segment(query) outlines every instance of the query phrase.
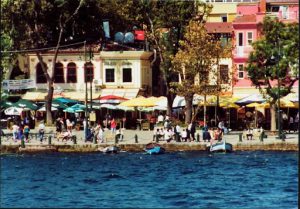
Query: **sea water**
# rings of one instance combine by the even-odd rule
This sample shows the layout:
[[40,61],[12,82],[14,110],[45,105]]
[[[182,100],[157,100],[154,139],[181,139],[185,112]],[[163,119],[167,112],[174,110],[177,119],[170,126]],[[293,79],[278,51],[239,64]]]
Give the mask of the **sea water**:
[[113,154],[91,153],[87,154],[69,153],[1,155],[1,178],[0,203],[1,208],[13,207],[26,208],[32,207],[97,208],[122,208],[126,207],[137,208],[266,208],[298,208],[298,152],[271,152],[253,151],[251,152],[239,152],[224,154],[210,154],[202,152],[177,152],[160,155],[149,155],[142,153],[125,153]]

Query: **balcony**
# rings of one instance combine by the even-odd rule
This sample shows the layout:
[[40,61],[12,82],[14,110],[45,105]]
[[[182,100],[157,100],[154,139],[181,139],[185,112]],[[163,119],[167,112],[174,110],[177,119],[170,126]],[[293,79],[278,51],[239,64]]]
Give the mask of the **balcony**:
[[238,57],[242,58],[244,57],[248,57],[248,56],[252,50],[252,46],[236,46],[236,47],[233,52],[234,56],[234,57]]
[[290,12],[284,12],[284,13],[281,11],[277,12],[267,12],[266,15],[272,17],[276,17],[280,20],[293,20],[297,21],[295,20],[299,21],[298,11]]

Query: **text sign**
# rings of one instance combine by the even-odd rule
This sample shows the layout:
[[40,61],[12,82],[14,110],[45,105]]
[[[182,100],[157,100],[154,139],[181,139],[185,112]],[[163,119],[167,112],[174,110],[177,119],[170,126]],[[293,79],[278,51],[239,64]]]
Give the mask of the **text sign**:
[[23,79],[21,80],[3,80],[2,83],[2,88],[5,90],[16,90],[25,89],[36,88],[36,87],[35,83],[33,79]]

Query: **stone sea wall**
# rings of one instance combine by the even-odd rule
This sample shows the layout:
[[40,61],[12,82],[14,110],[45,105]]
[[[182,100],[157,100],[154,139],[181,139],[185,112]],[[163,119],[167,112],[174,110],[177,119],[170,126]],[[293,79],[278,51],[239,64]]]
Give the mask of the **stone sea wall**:
[[[91,152],[99,152],[99,149],[106,147],[111,145],[107,145],[87,144],[81,145],[75,144],[77,145],[28,145],[27,144],[25,148],[21,148],[20,145],[1,145],[1,154],[12,153],[27,153],[50,152],[76,152],[80,153]],[[271,143],[265,144],[262,142],[260,143],[238,143],[233,145],[233,151],[255,151],[259,150],[266,151],[299,151],[299,144],[282,142],[278,143]],[[183,151],[206,151],[207,149],[206,144],[180,144],[171,143],[167,144],[161,144],[168,152]],[[123,151],[134,152],[143,152],[145,144],[118,144],[117,146]]]

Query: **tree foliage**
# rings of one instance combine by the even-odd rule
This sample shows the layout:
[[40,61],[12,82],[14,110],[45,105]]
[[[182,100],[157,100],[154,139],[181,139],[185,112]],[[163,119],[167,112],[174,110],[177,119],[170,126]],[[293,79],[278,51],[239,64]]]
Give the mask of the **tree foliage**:
[[184,40],[180,41],[180,49],[173,59],[172,63],[173,65],[173,71],[179,74],[182,82],[172,84],[178,94],[185,97],[186,103],[186,123],[190,123],[192,116],[192,102],[194,94],[205,95],[210,95],[215,94],[220,91],[220,85],[212,82],[217,80],[217,73],[215,69],[218,64],[219,58],[224,57],[226,51],[224,47],[222,47],[221,41],[214,36],[207,33],[205,26],[205,19],[194,19],[190,21],[184,36]]
[[[299,74],[298,70],[299,66],[299,27],[298,23],[294,23],[286,24],[275,18],[266,17],[262,24],[262,33],[263,37],[253,43],[253,50],[250,54],[247,62],[246,71],[248,71],[248,75],[252,82],[269,101],[273,109],[272,117],[271,130],[275,130],[275,105],[279,98],[288,95],[292,90],[293,85],[299,78]],[[278,93],[278,84],[280,88],[280,96]]]
[[[44,73],[47,79],[48,87],[48,93],[46,101],[47,119],[48,124],[52,123],[51,105],[53,96],[54,70],[60,46],[64,40],[68,40],[69,33],[67,31],[70,25],[72,25],[73,33],[75,35],[81,34],[79,29],[76,33],[75,30],[76,26],[74,22],[74,18],[78,13],[79,9],[86,3],[82,0],[78,1],[62,0],[52,0],[30,1],[12,1],[6,0],[1,7],[1,26],[5,34],[9,34],[12,39],[12,49],[33,49],[32,52],[35,52],[40,62]],[[52,73],[51,73],[44,64],[40,48],[46,48],[50,46],[55,46],[55,52],[53,56]]]
[[139,16],[139,21],[145,26],[147,33],[147,42],[149,42],[154,54],[154,59],[152,63],[158,65],[160,70],[160,90],[164,89],[166,90],[159,93],[166,95],[168,99],[168,112],[170,115],[174,96],[170,90],[171,89],[170,84],[176,76],[172,70],[171,56],[176,54],[178,48],[179,40],[183,38],[184,29],[188,24],[189,20],[197,14],[198,5],[198,1],[184,1],[162,0],[140,0],[139,13],[143,15]]

